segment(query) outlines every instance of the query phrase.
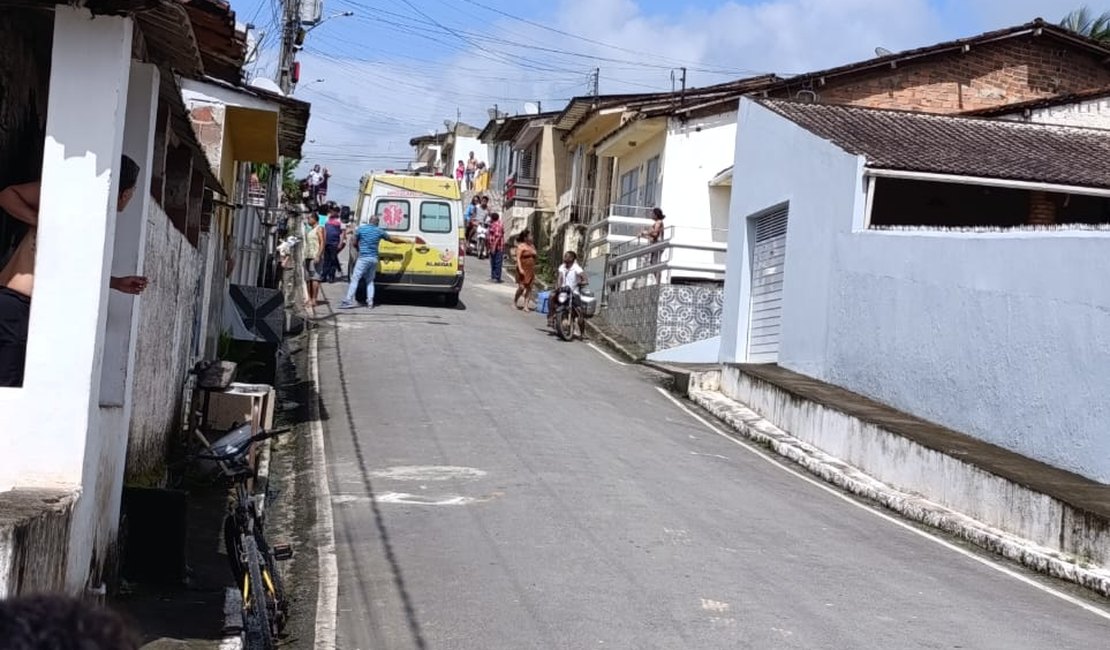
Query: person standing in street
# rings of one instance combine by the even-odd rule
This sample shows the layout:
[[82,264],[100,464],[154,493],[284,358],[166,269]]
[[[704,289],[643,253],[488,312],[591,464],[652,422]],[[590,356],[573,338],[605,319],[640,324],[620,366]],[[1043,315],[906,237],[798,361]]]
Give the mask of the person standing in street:
[[459,184],[461,189],[463,188],[463,184],[465,177],[465,170],[466,168],[464,160],[459,160],[455,172],[455,179]]
[[329,207],[329,213],[325,228],[324,265],[322,271],[322,282],[334,283],[340,270],[339,254],[345,246],[344,225],[340,218],[340,207],[332,203]]
[[373,215],[368,223],[361,226],[355,231],[353,245],[359,250],[359,256],[350,278],[350,282],[346,296],[340,304],[338,309],[351,309],[355,307],[355,297],[360,283],[365,279],[367,294],[366,306],[372,309],[374,305],[375,281],[379,259],[379,247],[382,240],[397,244],[421,245],[425,243],[421,237],[410,239],[392,235],[380,226],[381,215]]
[[465,178],[467,191],[472,191],[474,186],[474,180],[477,169],[478,162],[473,151],[471,151],[465,167]]
[[[529,304],[532,297],[533,286],[535,279],[535,268],[538,255],[532,240],[530,231],[526,229],[517,237],[516,252],[516,277],[518,285],[514,298],[514,306],[521,310],[530,311]],[[519,303],[523,297],[523,304]]]
[[[0,271],[0,387],[19,387],[23,384],[34,280],[41,186],[40,182],[36,181],[7,187],[0,192],[0,209],[26,226],[26,231],[15,250]],[[139,166],[129,157],[123,156],[120,161],[116,212],[124,211],[134,195],[140,171]],[[149,280],[141,276],[109,277],[109,287],[121,293],[138,296],[146,289]]]
[[502,283],[502,271],[504,252],[504,229],[498,213],[492,213],[490,216],[490,221],[488,237],[488,244],[490,252],[491,280],[497,283]]
[[308,213],[303,228],[304,256],[304,266],[305,278],[308,294],[307,306],[310,313],[314,312],[315,306],[317,306],[321,279],[321,258],[324,247],[324,231],[319,222],[319,216],[315,213]]

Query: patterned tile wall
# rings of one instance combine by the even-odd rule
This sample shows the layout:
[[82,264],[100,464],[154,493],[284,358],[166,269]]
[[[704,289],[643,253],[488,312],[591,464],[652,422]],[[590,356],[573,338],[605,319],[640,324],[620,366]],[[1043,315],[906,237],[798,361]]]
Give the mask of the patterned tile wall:
[[608,329],[637,345],[647,352],[662,350],[714,337],[720,333],[723,305],[723,288],[709,287],[670,285],[653,285],[609,294],[606,307],[598,315]]
[[654,347],[656,351],[663,350],[711,338],[720,334],[723,309],[724,293],[723,288],[674,285],[666,285],[660,288],[656,338]]

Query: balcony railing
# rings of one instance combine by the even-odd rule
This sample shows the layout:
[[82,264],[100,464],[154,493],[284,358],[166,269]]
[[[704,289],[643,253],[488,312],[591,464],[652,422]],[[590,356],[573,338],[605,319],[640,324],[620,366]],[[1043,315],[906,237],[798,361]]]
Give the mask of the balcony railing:
[[538,178],[522,176],[513,173],[507,180],[505,184],[504,195],[504,203],[506,207],[511,207],[519,203],[528,205],[535,206],[539,198],[539,183]]
[[652,243],[641,236],[613,247],[606,258],[605,279],[605,290],[606,294],[652,284],[669,284],[680,278],[686,281],[713,282],[723,282],[725,277],[725,258],[727,254],[727,243],[716,239],[723,239],[723,234],[708,229],[673,227],[664,230],[663,238],[658,242]]
[[594,217],[597,211],[594,206],[594,189],[585,189],[569,190],[561,195],[557,204],[555,220],[552,227],[556,230],[570,223],[590,223],[594,221]]
[[604,278],[605,293],[624,290],[651,283],[667,284],[677,279],[723,283],[727,250],[727,231],[713,229],[675,226],[665,228],[663,239],[655,244],[650,242],[641,235],[654,222],[645,216],[624,216],[650,213],[650,208],[614,205],[610,207],[609,216],[588,227],[586,235],[585,265],[591,277]]
[[248,184],[247,195],[247,204],[254,207],[267,207],[267,188],[260,183],[252,182]]

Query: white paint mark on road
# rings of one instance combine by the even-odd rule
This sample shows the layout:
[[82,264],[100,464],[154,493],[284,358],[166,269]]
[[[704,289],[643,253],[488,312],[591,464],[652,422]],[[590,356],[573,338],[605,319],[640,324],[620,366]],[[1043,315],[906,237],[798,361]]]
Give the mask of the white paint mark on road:
[[372,472],[372,476],[381,479],[404,481],[428,481],[432,482],[439,481],[479,479],[487,475],[487,472],[476,468],[451,466],[398,466]]
[[485,497],[466,497],[455,495],[427,496],[417,495],[411,495],[406,492],[385,492],[385,494],[369,497],[362,495],[336,495],[332,497],[333,504],[340,506],[348,504],[369,504],[372,500],[384,505],[421,506],[467,506],[473,504],[479,504],[492,499],[497,495]]
[[664,528],[664,531],[669,538],[671,543],[676,546],[681,545],[690,545],[691,542],[688,531],[684,529],[678,529]]
[[784,464],[767,453],[727,433],[691,409],[665,389],[655,387],[662,395],[694,419],[711,431],[785,472],[851,505],[899,527],[913,534],[933,542],[949,550],[1016,580],[1044,593],[1080,608],[1105,620],[1110,620],[1110,612],[1046,585],[1041,584],[1031,578],[986,558],[959,547],[931,533],[918,528],[884,513],[864,503],[859,502],[824,483]]
[[731,609],[730,603],[701,598],[701,607],[703,610],[721,614],[728,613]]
[[[317,546],[318,564],[318,586],[314,650],[335,650],[337,632],[338,576],[332,503],[327,474],[327,461],[323,428],[319,415],[319,398],[310,403],[313,470],[313,476],[316,495],[316,523],[313,534]],[[311,377],[317,396],[320,392],[318,348],[318,335],[314,329],[310,336],[309,362]]]
[[725,456],[717,454],[712,454],[696,452],[691,451],[690,454],[696,456],[705,457],[716,458],[724,460],[729,460],[729,458]]
[[630,364],[628,364],[617,359],[611,355],[606,352],[598,346],[592,343],[587,343],[588,348],[589,347],[608,360],[613,363],[620,366],[626,366]]

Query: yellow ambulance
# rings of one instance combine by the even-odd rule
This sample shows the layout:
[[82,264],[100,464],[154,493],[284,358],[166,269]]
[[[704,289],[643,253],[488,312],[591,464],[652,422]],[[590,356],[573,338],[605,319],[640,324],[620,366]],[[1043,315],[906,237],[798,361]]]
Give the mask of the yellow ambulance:
[[416,246],[395,244],[382,240],[379,250],[379,266],[375,284],[381,289],[442,294],[448,307],[457,306],[464,279],[465,235],[459,183],[447,177],[386,172],[363,177],[356,212],[359,224],[366,224],[374,214],[380,216],[380,226],[391,233],[406,237],[420,237],[424,243]]

